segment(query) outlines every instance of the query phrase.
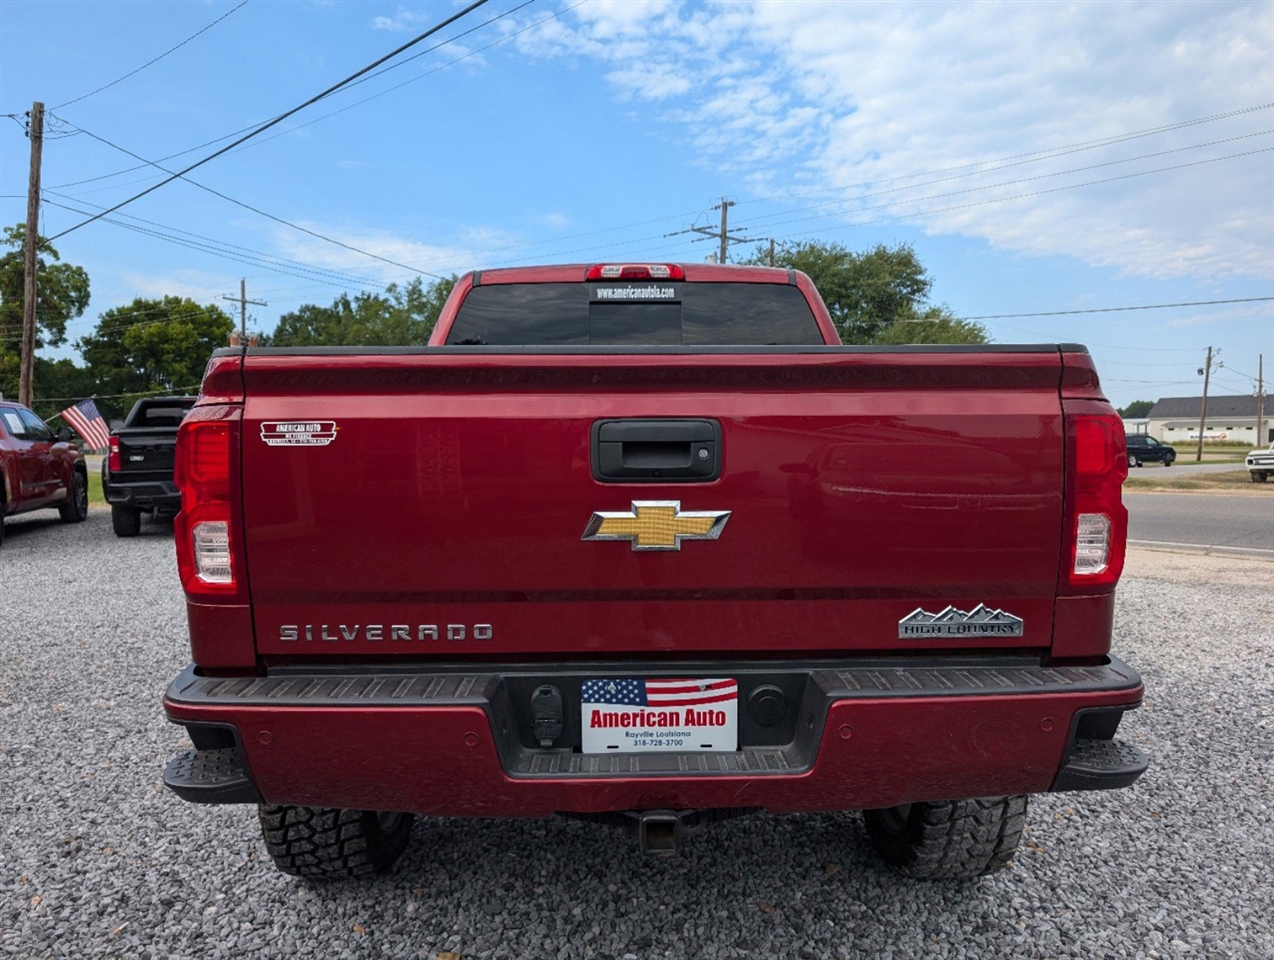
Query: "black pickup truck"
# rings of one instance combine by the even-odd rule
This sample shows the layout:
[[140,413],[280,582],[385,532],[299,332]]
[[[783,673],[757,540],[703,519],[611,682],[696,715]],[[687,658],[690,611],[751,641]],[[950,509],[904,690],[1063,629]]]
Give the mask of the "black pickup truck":
[[131,537],[139,534],[142,511],[174,515],[180,510],[181,496],[174,482],[174,454],[178,428],[197,398],[192,395],[141,399],[137,402],[121,425],[114,427],[109,439],[109,454],[102,462],[102,482],[105,499],[111,504],[113,530],[118,537]]

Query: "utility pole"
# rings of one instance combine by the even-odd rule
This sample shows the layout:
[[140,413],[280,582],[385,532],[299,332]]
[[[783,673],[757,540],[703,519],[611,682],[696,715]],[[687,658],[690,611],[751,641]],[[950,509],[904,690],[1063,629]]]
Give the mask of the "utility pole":
[[775,240],[770,237],[769,242],[768,264],[771,268],[775,266]]
[[240,293],[238,297],[223,294],[222,299],[239,303],[241,315],[240,334],[240,342],[247,346],[248,340],[246,329],[246,306],[250,304],[261,306],[268,306],[266,302],[262,301],[248,300],[246,296],[246,278],[241,278],[240,287]]
[[1204,382],[1196,456],[1196,462],[1201,462],[1205,427],[1210,373],[1213,365],[1213,349],[1210,345],[1207,350],[1207,358],[1204,367],[1199,369],[1197,373],[1204,377]]
[[713,211],[720,210],[721,214],[719,230],[711,228],[694,225],[684,230],[666,234],[665,237],[675,236],[693,232],[719,240],[719,249],[716,262],[723,264],[727,262],[728,248],[731,243],[748,243],[752,242],[749,238],[730,235],[728,231],[728,209],[737,203],[723,197],[720,204],[712,207]]
[[31,143],[24,253],[24,283],[23,324],[19,387],[19,403],[30,407],[33,395],[33,375],[36,332],[38,237],[44,103],[33,102],[28,130]]
[[1256,424],[1256,446],[1260,447],[1266,445],[1263,420],[1264,409],[1263,364],[1263,354],[1258,356],[1258,378]]

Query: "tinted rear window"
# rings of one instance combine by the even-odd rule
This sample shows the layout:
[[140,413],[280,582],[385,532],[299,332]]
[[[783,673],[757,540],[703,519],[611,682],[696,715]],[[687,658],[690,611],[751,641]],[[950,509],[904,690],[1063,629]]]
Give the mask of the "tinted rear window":
[[183,403],[173,403],[162,405],[143,405],[133,412],[129,420],[128,427],[179,427],[186,413],[193,407],[194,400]]
[[463,301],[447,342],[456,345],[798,345],[824,343],[810,307],[796,287],[778,284],[635,281],[614,283],[501,284],[474,288]]

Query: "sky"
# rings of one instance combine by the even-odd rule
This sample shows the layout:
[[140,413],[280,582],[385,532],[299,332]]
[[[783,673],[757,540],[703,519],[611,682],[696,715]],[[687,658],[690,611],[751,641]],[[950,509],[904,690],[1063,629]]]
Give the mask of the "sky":
[[71,339],[91,332],[102,312],[144,296],[183,295],[235,311],[240,279],[246,279],[251,329],[271,330],[281,315],[307,303],[476,268],[529,263],[704,260],[715,245],[688,227],[717,225],[713,206],[728,198],[734,259],[768,240],[837,242],[855,250],[910,243],[933,279],[932,301],[983,323],[996,343],[1085,342],[1112,402],[1199,395],[1206,347],[1217,352],[1211,394],[1252,394],[1260,354],[1274,379],[1274,3],[966,3],[676,2],[672,0],[491,0],[369,74],[179,179],[86,226],[76,225],[168,177],[146,160],[175,172],[304,102],[463,9],[462,3],[305,0],[189,0],[182,2],[0,2],[0,115],[0,184],[0,225],[24,221],[29,157],[22,116],[37,99],[48,107],[40,227],[66,261],[86,267],[93,287],[89,312],[68,327]]

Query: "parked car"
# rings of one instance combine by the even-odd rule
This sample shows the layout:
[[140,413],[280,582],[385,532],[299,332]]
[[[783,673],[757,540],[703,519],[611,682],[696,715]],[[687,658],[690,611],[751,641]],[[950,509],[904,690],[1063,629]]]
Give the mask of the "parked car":
[[82,454],[74,443],[75,435],[68,427],[55,433],[31,410],[16,402],[0,400],[0,544],[4,538],[3,517],[44,508],[57,508],[64,522],[81,522],[87,517],[88,507],[87,469]]
[[180,507],[180,494],[174,481],[174,453],[178,429],[184,417],[197,400],[194,396],[147,397],[137,401],[122,424],[112,429],[108,455],[102,462],[102,478],[104,497],[111,504],[113,530],[118,537],[130,537],[139,534],[142,512],[175,515]]
[[1175,449],[1170,445],[1161,442],[1152,437],[1142,434],[1132,434],[1127,436],[1127,446],[1128,464],[1130,468],[1143,466],[1147,462],[1161,461],[1165,467],[1171,467],[1177,456]]
[[1270,474],[1274,472],[1274,442],[1265,450],[1258,449],[1251,451],[1245,459],[1245,464],[1249,471],[1253,482],[1266,482]]

